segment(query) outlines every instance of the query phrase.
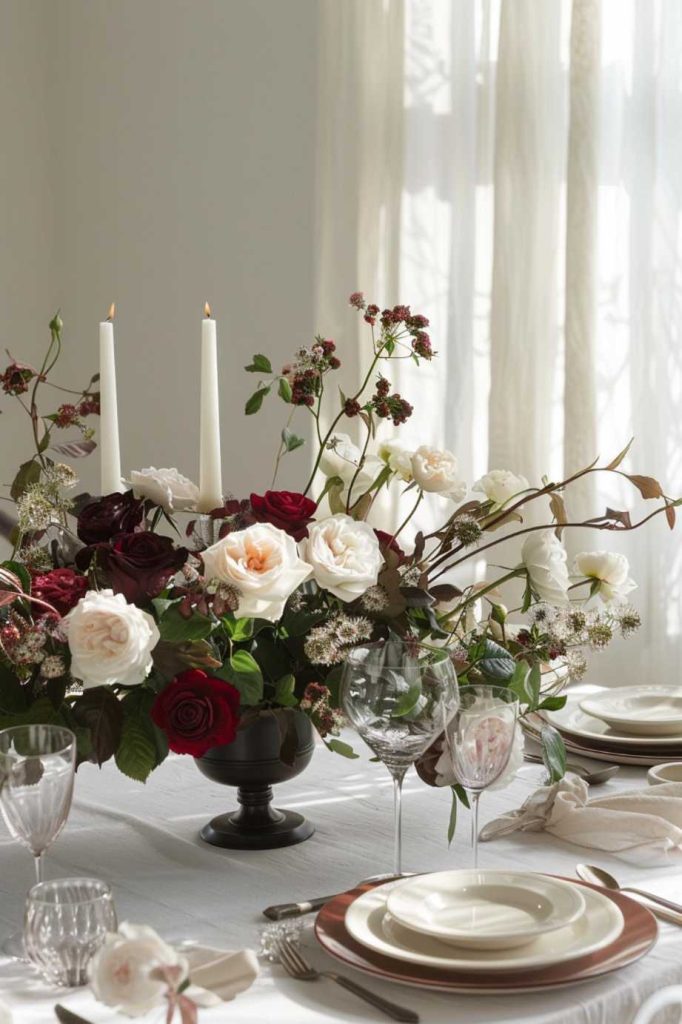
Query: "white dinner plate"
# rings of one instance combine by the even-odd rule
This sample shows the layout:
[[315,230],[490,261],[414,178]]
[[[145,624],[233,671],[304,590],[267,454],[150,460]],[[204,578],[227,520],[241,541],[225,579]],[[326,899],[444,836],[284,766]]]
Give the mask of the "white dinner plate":
[[526,872],[482,869],[442,871],[405,880],[394,887],[387,898],[387,912],[396,922],[412,931],[437,938],[450,944],[475,949],[499,950],[526,945],[538,936],[569,925],[583,913],[585,902],[581,889],[569,883],[543,875]]
[[591,954],[615,940],[623,931],[623,916],[617,905],[607,896],[586,887],[581,889],[585,902],[585,911],[572,925],[538,937],[523,947],[494,951],[457,948],[432,937],[418,934],[402,926],[387,914],[386,904],[389,893],[397,883],[389,883],[370,890],[359,897],[348,907],[345,917],[346,929],[355,940],[367,948],[401,961],[432,967],[463,969],[474,972],[495,970],[512,971],[550,965]]
[[587,740],[597,740],[610,743],[614,750],[632,748],[651,748],[682,747],[682,732],[673,736],[636,736],[611,727],[605,722],[586,713],[575,699],[569,699],[565,707],[557,711],[545,712],[546,720],[562,731],[570,735]]
[[624,687],[608,690],[583,698],[579,703],[581,710],[587,714],[603,721],[617,731],[644,737],[682,737],[682,687],[649,685]]

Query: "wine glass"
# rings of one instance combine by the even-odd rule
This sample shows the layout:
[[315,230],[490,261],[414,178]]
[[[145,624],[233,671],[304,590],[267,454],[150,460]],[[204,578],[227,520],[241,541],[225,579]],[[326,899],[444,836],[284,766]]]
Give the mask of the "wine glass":
[[481,684],[460,686],[460,702],[458,710],[445,734],[456,776],[469,797],[472,813],[473,869],[478,867],[478,811],[481,792],[501,776],[507,766],[513,748],[518,711],[518,699],[512,691],[504,687]]
[[401,875],[401,802],[402,784],[407,770],[426,750],[438,734],[445,730],[458,705],[457,675],[447,650],[430,648],[420,643],[391,639],[354,648],[347,657],[341,680],[341,700],[347,716],[365,742],[387,768],[394,781],[394,875]]
[[[60,833],[67,819],[71,804],[74,780],[76,752],[76,736],[69,730],[60,726],[35,724],[16,726],[0,731],[0,810],[12,837],[29,849],[33,856],[37,883],[42,882],[42,855]],[[12,936],[5,944],[5,951],[14,956],[22,956],[23,944],[20,936]]]
[[28,892],[25,914],[24,941],[27,956],[47,981],[55,985],[70,987],[84,985],[87,979],[87,966],[92,958],[104,944],[107,934],[117,930],[117,919],[110,888],[104,881],[88,878],[67,878],[38,884]]

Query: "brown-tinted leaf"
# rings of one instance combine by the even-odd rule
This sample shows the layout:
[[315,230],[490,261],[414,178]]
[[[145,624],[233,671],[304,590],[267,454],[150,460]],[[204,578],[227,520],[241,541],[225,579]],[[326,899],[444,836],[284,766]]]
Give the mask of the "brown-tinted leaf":
[[614,470],[619,466],[629,451],[635,438],[633,436],[625,447],[606,467],[607,470]]
[[462,590],[451,584],[441,584],[429,588],[430,594],[439,602],[447,602],[455,599],[463,594]]
[[425,546],[425,538],[422,531],[419,531],[416,535],[414,543],[413,559],[415,563],[418,563],[421,559],[423,555]]
[[95,450],[97,446],[95,442],[91,440],[82,440],[51,446],[51,450],[70,458],[79,458],[84,457],[90,454]]
[[640,492],[643,498],[648,499],[653,499],[663,497],[663,492],[660,484],[655,478],[644,476],[633,474],[635,475],[628,475],[628,478]]
[[116,696],[103,685],[85,691],[74,704],[72,710],[73,716],[77,724],[89,728],[95,761],[100,765],[113,756],[117,749],[121,739],[123,722],[123,708]]
[[215,658],[213,648],[204,640],[179,643],[167,640],[160,640],[155,647],[152,654],[155,668],[164,678],[171,679],[175,676],[189,667],[206,669],[220,667],[221,661]]
[[401,592],[406,602],[407,607],[418,608],[427,608],[434,604],[436,599],[427,591],[418,587],[410,586],[401,588]]
[[482,525],[482,529],[489,532],[493,532],[512,522],[517,522],[522,523],[524,518],[517,512],[509,511],[500,519],[495,518],[495,520],[488,525]]
[[620,522],[625,527],[629,529],[632,527],[630,512],[626,510],[621,511],[612,509],[607,507],[604,518],[616,522]]
[[10,493],[11,498],[15,501],[21,496],[30,485],[39,481],[41,472],[39,462],[33,459],[21,464],[17,473],[11,486]]
[[667,522],[671,530],[674,529],[676,520],[676,514],[675,509],[673,505],[667,504],[665,510],[665,514]]
[[561,538],[563,525],[568,522],[568,518],[565,503],[561,495],[556,491],[551,493],[549,502],[551,512],[557,523],[557,527],[555,533],[558,538]]
[[368,514],[372,504],[372,495],[368,492],[360,497],[353,505],[350,510],[350,514],[354,520],[365,520]]
[[468,515],[479,510],[482,506],[483,502],[476,500],[471,500],[458,507],[452,517],[454,519],[463,515]]

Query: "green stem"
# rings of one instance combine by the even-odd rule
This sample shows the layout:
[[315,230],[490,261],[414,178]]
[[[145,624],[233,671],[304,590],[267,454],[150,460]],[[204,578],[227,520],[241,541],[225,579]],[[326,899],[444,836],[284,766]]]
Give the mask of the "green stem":
[[420,488],[417,500],[409,513],[392,536],[389,545],[398,537],[404,528],[405,528],[416,512],[424,496],[424,492]]
[[[366,424],[367,434],[358,463],[349,485],[346,506],[346,512],[349,513],[352,506],[352,492],[364,462],[369,444],[372,435],[371,426],[371,418],[369,424]],[[370,412],[369,416],[372,417]]]

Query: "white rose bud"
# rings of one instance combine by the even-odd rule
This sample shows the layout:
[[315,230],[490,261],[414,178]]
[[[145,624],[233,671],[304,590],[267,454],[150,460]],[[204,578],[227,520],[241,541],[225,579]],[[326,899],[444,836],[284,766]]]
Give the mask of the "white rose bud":
[[188,978],[189,970],[188,961],[162,940],[152,928],[123,922],[120,926],[118,932],[107,935],[105,942],[88,965],[88,976],[93,993],[98,1000],[108,1006],[115,1007],[132,1018],[142,1016],[166,1003],[167,982],[151,975],[159,968],[174,968],[176,990]]
[[412,473],[415,481],[423,491],[438,493],[450,498],[456,502],[462,501],[467,491],[467,484],[458,478],[458,460],[452,453],[446,450],[440,450],[424,445],[418,448],[411,457]]
[[483,493],[487,499],[497,505],[503,505],[512,498],[529,488],[529,483],[524,476],[515,474],[507,470],[491,470],[474,484],[472,490],[479,493]]
[[568,598],[569,577],[567,566],[567,555],[563,546],[552,531],[546,530],[529,534],[522,548],[522,559],[528,572],[533,588],[543,602],[556,606],[565,606],[569,603]]
[[412,467],[412,452],[404,447],[398,440],[390,439],[381,443],[379,447],[379,457],[399,478],[406,482],[411,482],[413,478]]
[[345,602],[349,602],[361,596],[370,587],[376,585],[383,562],[377,538],[372,527],[366,522],[353,520],[350,516],[338,514],[313,524],[308,531],[308,539],[302,542],[303,555],[312,567],[314,577],[319,586]]
[[130,475],[130,482],[136,497],[150,500],[163,509],[168,513],[193,509],[196,505],[199,495],[198,487],[174,468],[159,468],[150,467],[137,471],[132,471]]
[[258,523],[243,530],[230,533],[202,553],[206,578],[218,580],[236,587],[239,592],[238,614],[242,617],[262,618],[274,622],[282,616],[287,598],[311,575],[311,567],[300,559],[296,542],[288,534],[269,523]]
[[152,652],[159,639],[159,632],[152,616],[126,601],[122,595],[109,590],[89,591],[62,621],[72,658],[71,671],[76,678],[80,679],[86,688],[117,683],[128,686],[142,683],[152,667]]
[[603,602],[608,603],[613,602],[620,603],[626,600],[628,594],[638,586],[629,575],[630,569],[629,562],[626,556],[620,553],[603,551],[595,552],[582,552],[575,557],[575,570],[578,575],[598,581],[597,591]]

